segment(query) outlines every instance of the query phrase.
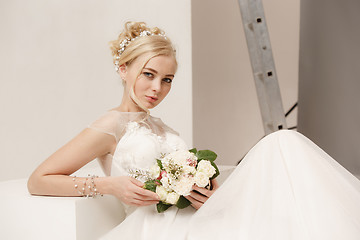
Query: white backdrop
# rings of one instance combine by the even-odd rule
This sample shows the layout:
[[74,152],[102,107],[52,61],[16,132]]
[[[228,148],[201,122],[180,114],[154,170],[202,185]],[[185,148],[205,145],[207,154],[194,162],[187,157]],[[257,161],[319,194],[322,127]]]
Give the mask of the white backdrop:
[[[146,21],[150,26],[158,26],[164,29],[177,47],[179,67],[171,92],[165,101],[152,112],[180,133],[190,147],[194,144],[199,148],[211,148],[219,154],[219,164],[235,164],[262,135],[263,131],[244,37],[240,17],[237,0],[127,0],[106,0],[102,1],[88,0],[71,1],[39,0],[0,1],[1,50],[0,61],[0,149],[2,165],[0,169],[0,181],[4,180],[28,177],[35,168],[52,153],[64,144],[105,111],[119,105],[122,97],[122,88],[121,83],[113,68],[108,42],[116,38],[126,20]],[[297,100],[299,12],[299,0],[292,0],[285,3],[280,0],[263,0],[285,109],[286,110]],[[237,109],[235,115],[224,116],[222,112],[232,108]],[[296,125],[296,112],[290,116],[289,126]],[[217,128],[226,117],[234,118],[222,126],[222,130]],[[203,81],[199,90],[193,89],[199,81]],[[224,36],[235,36],[230,42]],[[221,82],[223,76],[227,76],[227,82]],[[228,91],[235,93],[235,99]]]
[[115,39],[127,20],[145,21],[151,26],[157,26],[163,29],[176,45],[178,54],[179,68],[170,95],[152,114],[161,118],[169,125],[178,131],[189,145],[192,145],[192,83],[190,0],[175,1],[171,0],[107,0],[103,1],[87,0],[72,1],[38,0],[30,1],[20,0],[0,1],[0,26],[1,31],[0,58],[0,150],[1,156],[0,181],[4,180],[28,177],[35,168],[52,153],[64,144],[105,111],[119,105],[122,97],[122,88],[120,80],[113,70],[112,58],[108,46],[109,41]]

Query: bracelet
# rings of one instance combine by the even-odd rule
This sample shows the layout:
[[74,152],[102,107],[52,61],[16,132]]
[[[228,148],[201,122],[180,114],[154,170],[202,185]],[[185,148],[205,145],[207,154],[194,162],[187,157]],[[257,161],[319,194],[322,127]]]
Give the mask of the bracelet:
[[[94,198],[98,195],[103,196],[103,194],[99,193],[97,190],[95,182],[95,178],[99,178],[97,177],[99,176],[93,175],[91,177],[89,173],[85,180],[84,179],[83,185],[80,190],[78,183],[77,185],[76,180],[76,176],[73,176],[72,180],[73,180],[75,184],[74,185],[75,188],[81,196],[89,198],[90,197]],[[90,176],[90,182],[87,186],[87,183],[89,179]],[[87,195],[86,192],[86,188],[87,188],[89,193]]]

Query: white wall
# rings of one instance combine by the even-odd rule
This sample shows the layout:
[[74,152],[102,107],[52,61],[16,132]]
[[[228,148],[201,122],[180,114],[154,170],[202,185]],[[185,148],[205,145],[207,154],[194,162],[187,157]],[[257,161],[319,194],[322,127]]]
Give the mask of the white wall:
[[[177,47],[179,67],[170,95],[152,114],[160,117],[173,128],[179,131],[188,144],[192,146],[192,78],[190,0],[175,1],[163,0],[107,0],[103,1],[87,0],[72,1],[38,0],[30,1],[22,0],[0,1],[0,27],[1,31],[0,58],[0,150],[1,156],[0,181],[4,180],[28,177],[35,167],[84,128],[89,123],[106,111],[120,104],[122,93],[122,88],[118,76],[114,73],[108,42],[116,38],[126,20],[146,21],[150,26],[158,26],[164,29]],[[179,113],[182,120],[178,121]]]
[[[194,145],[199,148],[208,148],[216,150],[221,156],[219,163],[234,164],[263,134],[261,122],[240,15],[236,0],[135,0],[131,1],[117,0],[96,1],[92,0],[66,1],[44,0],[14,0],[0,2],[0,27],[1,31],[0,58],[0,148],[2,167],[0,171],[0,181],[26,177],[45,159],[105,111],[118,105],[122,95],[122,88],[118,77],[114,72],[110,53],[107,43],[116,37],[126,20],[141,20],[164,29],[178,48],[179,69],[169,96],[152,114],[160,117],[172,127],[178,131],[190,146]],[[297,66],[298,44],[299,0],[284,1],[276,0],[263,0],[285,109],[289,108],[297,99]],[[193,92],[196,99],[192,102],[192,87],[203,87],[207,84],[198,84],[199,78],[208,83],[215,84],[212,91],[203,90],[201,95],[198,90]],[[289,126],[296,125],[296,113],[289,120]],[[223,99],[229,104],[213,103],[214,99]],[[225,126],[225,130],[218,131],[218,126]],[[199,118],[201,111],[208,113]],[[193,123],[196,131],[193,138]],[[196,32],[191,30],[197,26]]]
[[[256,92],[239,8],[237,0],[197,0],[192,2],[193,67],[193,91],[194,145],[201,149],[210,148],[217,152],[219,156],[219,163],[232,165],[237,163],[247,152],[264,134]],[[269,30],[270,37],[285,113],[297,101],[299,34],[300,8],[300,0],[263,0],[267,25]],[[297,124],[296,111],[287,118],[288,128]]]

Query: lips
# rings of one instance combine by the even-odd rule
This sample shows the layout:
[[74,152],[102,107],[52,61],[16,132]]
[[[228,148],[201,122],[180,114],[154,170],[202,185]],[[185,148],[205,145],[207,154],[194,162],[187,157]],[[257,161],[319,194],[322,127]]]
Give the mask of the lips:
[[147,100],[152,103],[157,101],[159,99],[157,97],[153,96],[146,96]]

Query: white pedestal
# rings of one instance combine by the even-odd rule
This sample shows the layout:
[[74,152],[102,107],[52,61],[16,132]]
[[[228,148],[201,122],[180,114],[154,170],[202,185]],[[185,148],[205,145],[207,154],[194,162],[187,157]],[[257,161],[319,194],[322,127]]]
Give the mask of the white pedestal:
[[61,197],[33,196],[28,193],[26,185],[27,179],[0,182],[0,210],[1,214],[0,221],[0,239],[4,239],[8,240],[13,239],[37,239],[68,240],[97,239],[120,223],[125,218],[125,213],[119,200],[112,196],[106,196],[94,198],[74,197]]
[[[125,217],[125,213],[122,207],[121,201],[110,195],[95,198],[75,197],[32,196],[28,193],[27,186],[27,179],[19,179],[10,181],[0,182],[0,239],[13,240],[25,239],[48,240],[66,240],[88,240],[97,239],[122,222]],[[218,178],[219,184],[222,184],[235,167],[232,166],[218,166],[221,173]],[[82,171],[77,171],[80,175]]]

